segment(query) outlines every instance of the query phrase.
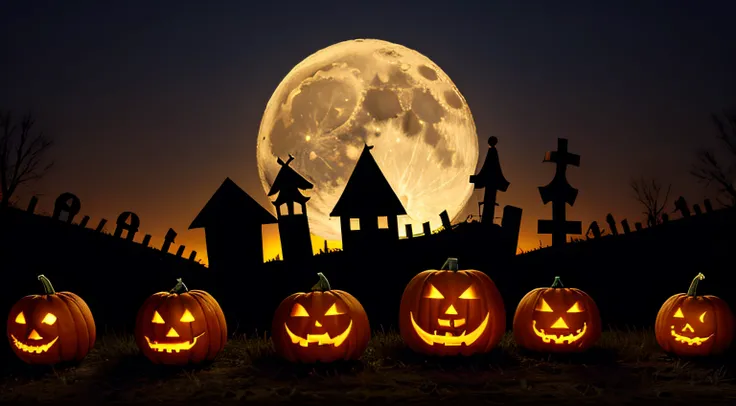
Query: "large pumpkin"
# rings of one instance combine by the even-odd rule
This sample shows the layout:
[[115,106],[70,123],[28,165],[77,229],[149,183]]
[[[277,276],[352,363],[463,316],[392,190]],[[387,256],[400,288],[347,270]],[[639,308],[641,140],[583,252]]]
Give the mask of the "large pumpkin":
[[586,293],[578,289],[564,287],[559,277],[555,277],[553,284],[548,288],[536,288],[525,295],[520,302],[516,310],[513,322],[513,333],[515,340],[520,347],[539,352],[577,352],[586,350],[594,344],[601,336],[601,321],[599,311],[593,299]]
[[657,342],[665,351],[684,356],[703,356],[720,354],[728,348],[734,338],[734,315],[726,302],[718,297],[709,295],[699,296],[696,293],[699,281],[704,279],[704,274],[698,273],[691,283],[687,293],[675,294],[665,301],[657,315],[655,323],[655,334]]
[[358,360],[367,348],[371,333],[368,317],[363,307],[357,299],[345,291],[332,289],[327,279],[322,273],[318,273],[319,281],[309,293],[295,293],[283,300],[276,310],[272,325],[272,341],[277,354],[289,361],[309,363],[322,362],[327,363],[339,360]]
[[139,348],[148,359],[157,364],[178,365],[194,364],[213,359],[225,346],[227,339],[227,326],[223,312],[217,301],[207,292],[200,290],[188,290],[182,279],[177,279],[177,284],[171,291],[155,293],[144,302],[137,315],[135,331],[136,342]]
[[431,355],[445,356],[452,355],[466,355],[488,352],[498,344],[505,332],[506,320],[503,299],[493,281],[483,272],[476,270],[458,270],[457,258],[449,258],[440,270],[426,270],[413,277],[406,287],[401,299],[399,319],[400,333],[406,344],[415,351]]
[[96,326],[88,305],[76,294],[69,292],[56,292],[48,278],[41,274],[38,278],[42,284],[45,292],[41,295],[31,295],[23,297],[12,307],[7,320],[7,335],[13,350],[20,359],[29,364],[53,364],[65,361],[81,361],[94,345],[96,337]]

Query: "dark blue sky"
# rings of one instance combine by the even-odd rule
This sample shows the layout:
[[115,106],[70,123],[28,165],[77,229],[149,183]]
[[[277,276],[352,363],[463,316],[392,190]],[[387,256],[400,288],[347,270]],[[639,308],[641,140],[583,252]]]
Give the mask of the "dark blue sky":
[[[379,38],[415,49],[435,61],[453,80],[467,100],[474,115],[484,157],[487,136],[498,135],[502,164],[512,186],[500,202],[525,208],[522,240],[537,241],[536,218],[549,216],[550,208],[542,205],[536,187],[550,182],[553,167],[540,164],[544,152],[556,146],[556,137],[569,137],[571,150],[582,155],[581,168],[569,170],[571,183],[582,191],[572,214],[587,223],[612,211],[622,216],[640,216],[627,184],[630,176],[655,176],[673,184],[673,192],[698,202],[706,195],[687,173],[697,148],[716,144],[709,113],[736,105],[736,1],[604,1],[364,2],[269,2],[249,6],[244,2],[124,1],[112,5],[94,1],[16,1],[2,7],[0,32],[6,40],[0,43],[0,106],[21,112],[32,108],[41,127],[56,138],[54,173],[26,192],[49,193],[45,206],[61,191],[75,191],[82,199],[83,213],[110,218],[129,208],[140,213],[145,231],[160,237],[172,226],[195,245],[203,239],[199,234],[183,235],[187,225],[225,176],[229,176],[271,210],[258,181],[255,159],[256,134],[265,105],[274,89],[295,64],[319,49],[350,38]],[[469,202],[469,212],[477,211],[476,198]]]

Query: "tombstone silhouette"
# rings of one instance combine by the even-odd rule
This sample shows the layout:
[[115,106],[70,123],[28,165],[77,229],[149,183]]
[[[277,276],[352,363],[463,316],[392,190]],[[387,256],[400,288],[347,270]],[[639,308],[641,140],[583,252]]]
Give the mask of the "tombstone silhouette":
[[611,213],[608,213],[606,217],[606,221],[609,227],[611,235],[615,235],[614,236],[618,235],[618,233],[617,224],[615,219]]
[[498,154],[496,147],[498,140],[495,136],[491,136],[488,140],[489,148],[483,166],[477,175],[470,175],[469,182],[474,184],[474,189],[484,189],[484,194],[483,201],[478,204],[483,207],[481,215],[481,223],[488,225],[493,224],[495,216],[495,209],[498,205],[497,200],[497,191],[506,192],[510,184],[503,175]]
[[140,224],[140,220],[137,214],[129,211],[125,211],[119,215],[116,221],[116,228],[114,232],[114,237],[121,238],[123,232],[125,231],[126,233],[125,239],[129,241],[133,240],[136,233],[138,232]]
[[[310,198],[302,194],[300,190],[312,189],[313,185],[288,165],[295,159],[290,154],[286,162],[277,157],[277,162],[281,167],[268,193],[269,198],[278,193],[277,197],[272,203],[276,208],[282,251],[283,261],[296,260],[302,260],[313,256],[313,251],[307,213],[307,202]],[[300,210],[294,210],[297,203]]]
[[398,221],[397,216],[406,214],[405,209],[370,152],[373,147],[366,144],[347,183],[343,192],[330,214],[331,217],[340,217],[343,248],[346,252],[363,248],[372,248],[380,244],[398,240]]
[[570,185],[566,177],[567,165],[580,166],[580,155],[568,153],[568,139],[558,138],[558,150],[546,152],[543,162],[551,162],[556,164],[556,171],[553,179],[548,185],[539,187],[539,192],[544,204],[552,202],[552,220],[538,220],[538,234],[552,234],[552,247],[559,247],[567,243],[567,234],[582,234],[582,226],[580,221],[567,221],[566,216],[566,204],[573,206],[579,191]]
[[713,210],[712,204],[710,200],[711,199],[705,199],[703,203],[704,203],[705,211],[708,213],[712,212]]
[[226,178],[190,225],[188,229],[204,228],[207,253],[210,269],[247,269],[252,266],[260,268],[263,263],[262,234],[262,225],[276,223],[277,219],[230,179]]
[[595,237],[596,239],[601,237],[601,231],[597,221],[592,221],[590,224],[588,229],[585,234],[586,234],[586,238],[590,238],[588,234],[592,233],[594,239]]
[[690,210],[686,201],[684,197],[680,196],[675,202],[675,208],[672,213],[674,213],[679,211],[683,218],[684,217],[689,217],[691,214]]
[[38,203],[38,197],[36,196],[32,196],[27,207],[27,212],[31,213],[31,214],[35,212],[35,209]]
[[73,219],[79,212],[81,208],[81,203],[79,198],[71,192],[65,192],[58,197],[55,202],[52,218],[56,220],[60,220],[61,215],[65,213],[68,214],[64,222],[68,224],[72,223]]
[[169,229],[165,235],[161,250],[162,253],[169,253],[170,248],[171,246],[175,241],[177,234],[173,228],[169,228]]

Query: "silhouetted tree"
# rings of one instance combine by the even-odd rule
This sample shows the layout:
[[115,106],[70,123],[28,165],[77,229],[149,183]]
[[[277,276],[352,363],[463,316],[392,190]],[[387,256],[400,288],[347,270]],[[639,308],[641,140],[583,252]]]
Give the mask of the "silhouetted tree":
[[690,172],[698,181],[707,185],[713,184],[717,185],[720,194],[731,202],[723,202],[720,198],[716,200],[725,206],[736,206],[736,112],[725,112],[720,116],[714,113],[712,116],[718,131],[718,138],[728,157],[724,163],[718,159],[713,151],[709,150],[702,150],[698,152],[697,161]]
[[634,192],[636,200],[644,206],[645,210],[643,213],[647,218],[647,223],[649,227],[662,223],[661,216],[668,201],[671,188],[671,184],[668,185],[664,196],[662,196],[662,186],[654,177],[650,180],[646,179],[642,176],[639,180],[633,178],[630,182],[630,186]]
[[13,195],[19,186],[41,179],[53,165],[53,161],[44,165],[47,152],[53,144],[41,131],[33,136],[32,131],[35,121],[30,113],[21,118],[19,125],[15,123],[11,112],[0,111],[0,209],[8,206]]

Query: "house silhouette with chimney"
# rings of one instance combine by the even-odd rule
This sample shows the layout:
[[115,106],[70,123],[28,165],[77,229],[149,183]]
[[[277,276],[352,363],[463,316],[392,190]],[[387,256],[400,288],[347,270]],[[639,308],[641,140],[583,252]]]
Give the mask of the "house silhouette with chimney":
[[370,151],[373,147],[366,144],[346,185],[344,190],[329,216],[340,218],[343,251],[349,252],[365,248],[371,248],[398,240],[398,216],[406,214],[405,208],[385,177]]
[[277,211],[278,226],[282,250],[282,257],[284,261],[301,260],[312,257],[313,253],[306,204],[310,197],[304,195],[299,191],[312,189],[313,185],[288,165],[295,159],[290,154],[288,159],[285,163],[281,158],[276,158],[281,167],[268,193],[269,197],[278,194],[277,198],[272,203]]
[[262,234],[262,225],[277,223],[277,219],[230,179],[226,178],[190,225],[188,229],[204,228],[209,267],[214,270],[227,269],[247,269],[251,267],[260,267],[263,263]]

